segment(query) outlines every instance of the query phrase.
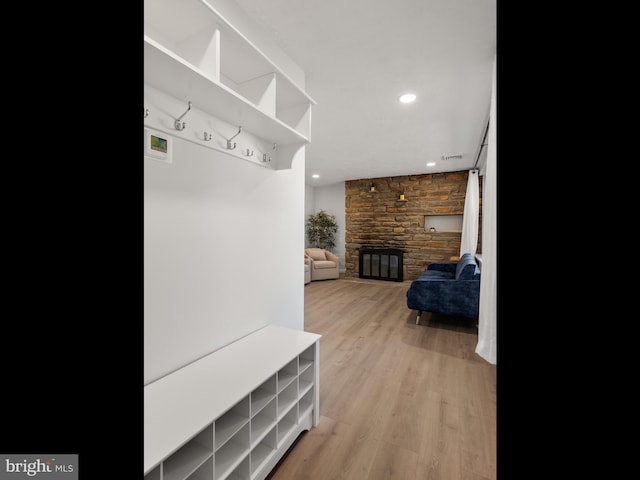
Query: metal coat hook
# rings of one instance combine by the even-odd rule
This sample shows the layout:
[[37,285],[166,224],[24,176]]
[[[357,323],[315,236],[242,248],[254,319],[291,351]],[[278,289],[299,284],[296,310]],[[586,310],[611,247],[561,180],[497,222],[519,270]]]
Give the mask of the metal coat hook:
[[249,149],[247,149],[246,152],[246,156],[249,157],[253,156],[254,155],[254,151]]
[[227,143],[226,148],[231,150],[237,147],[235,141],[232,145],[231,140],[232,140],[241,133],[242,126],[238,126],[239,129],[237,133],[229,139],[227,139]]
[[204,132],[204,140],[206,141],[210,141],[212,138],[212,134],[207,132]]
[[144,118],[147,118],[149,114],[149,109],[145,108],[144,111]]
[[176,129],[180,131],[184,129],[186,125],[185,121],[181,123],[180,121],[190,110],[192,106],[192,102],[188,100],[188,108],[179,118],[175,120],[175,124],[174,125]]
[[[269,156],[265,153],[264,152],[262,159],[263,162],[271,162],[272,158],[273,157]],[[275,143],[273,143],[272,149],[275,150],[277,149],[277,144]]]

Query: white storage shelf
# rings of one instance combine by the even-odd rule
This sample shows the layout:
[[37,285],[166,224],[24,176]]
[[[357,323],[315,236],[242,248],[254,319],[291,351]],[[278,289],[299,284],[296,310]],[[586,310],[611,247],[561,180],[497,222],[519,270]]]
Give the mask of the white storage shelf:
[[145,0],[144,49],[144,78],[146,83],[186,102],[190,101],[204,111],[268,141],[282,145],[309,142],[310,136],[311,108],[316,102],[299,87],[276,65],[205,0]]
[[216,450],[220,448],[239,431],[242,427],[248,423],[249,419],[239,414],[232,411],[229,411],[215,422],[215,428]]
[[295,405],[298,399],[297,386],[295,383],[291,383],[290,385],[279,393],[277,399],[277,418],[280,419]]
[[299,402],[299,415],[304,416],[313,409],[313,390],[311,386],[307,391],[307,393],[303,394]]
[[[319,335],[269,325],[145,387],[145,447],[144,452],[145,480],[219,480],[232,479],[255,480],[264,479],[300,433],[318,424]],[[256,361],[246,362],[253,357]]]
[[213,436],[211,426],[208,427],[182,447],[163,464],[163,478],[166,480],[180,480],[185,478],[189,478],[189,475],[196,471],[205,461],[212,457],[212,448],[211,448]]
[[246,458],[249,453],[249,425],[247,424],[233,437],[223,445],[220,449],[215,452],[215,479],[220,480],[228,477],[231,472]]
[[252,416],[257,414],[270,402],[275,398],[275,393],[270,392],[260,388],[252,392],[251,398],[252,402],[251,406]]
[[277,429],[278,431],[278,442],[282,441],[293,432],[296,426],[296,418],[297,412],[295,409],[291,409],[278,423]]
[[160,466],[159,465],[145,475],[145,480],[160,480],[161,478]]
[[276,403],[274,399],[269,405],[269,406],[252,418],[251,423],[251,444],[254,445],[262,440],[276,424]]

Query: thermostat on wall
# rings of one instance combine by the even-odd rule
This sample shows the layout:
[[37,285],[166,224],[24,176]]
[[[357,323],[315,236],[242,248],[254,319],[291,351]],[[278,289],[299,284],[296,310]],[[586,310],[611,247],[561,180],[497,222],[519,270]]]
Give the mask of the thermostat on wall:
[[155,130],[146,128],[144,130],[144,156],[151,159],[161,161],[167,163],[172,163],[172,140],[171,136]]

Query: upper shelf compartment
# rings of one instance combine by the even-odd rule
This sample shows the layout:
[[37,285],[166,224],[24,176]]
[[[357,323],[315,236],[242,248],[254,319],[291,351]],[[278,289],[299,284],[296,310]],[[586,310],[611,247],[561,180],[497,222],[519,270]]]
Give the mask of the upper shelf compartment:
[[311,108],[316,102],[310,97],[250,41],[204,0],[145,0],[144,73],[146,83],[184,101],[191,101],[200,108],[232,124],[241,125],[243,129],[270,141],[283,145],[310,141]]

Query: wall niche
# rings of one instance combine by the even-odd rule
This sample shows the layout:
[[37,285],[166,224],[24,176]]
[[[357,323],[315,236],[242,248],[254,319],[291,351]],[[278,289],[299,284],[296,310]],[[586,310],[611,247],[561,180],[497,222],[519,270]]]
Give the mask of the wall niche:
[[425,231],[432,233],[438,232],[442,233],[446,232],[455,233],[461,233],[462,231],[463,219],[464,215],[450,214],[452,215],[425,215],[424,224]]

